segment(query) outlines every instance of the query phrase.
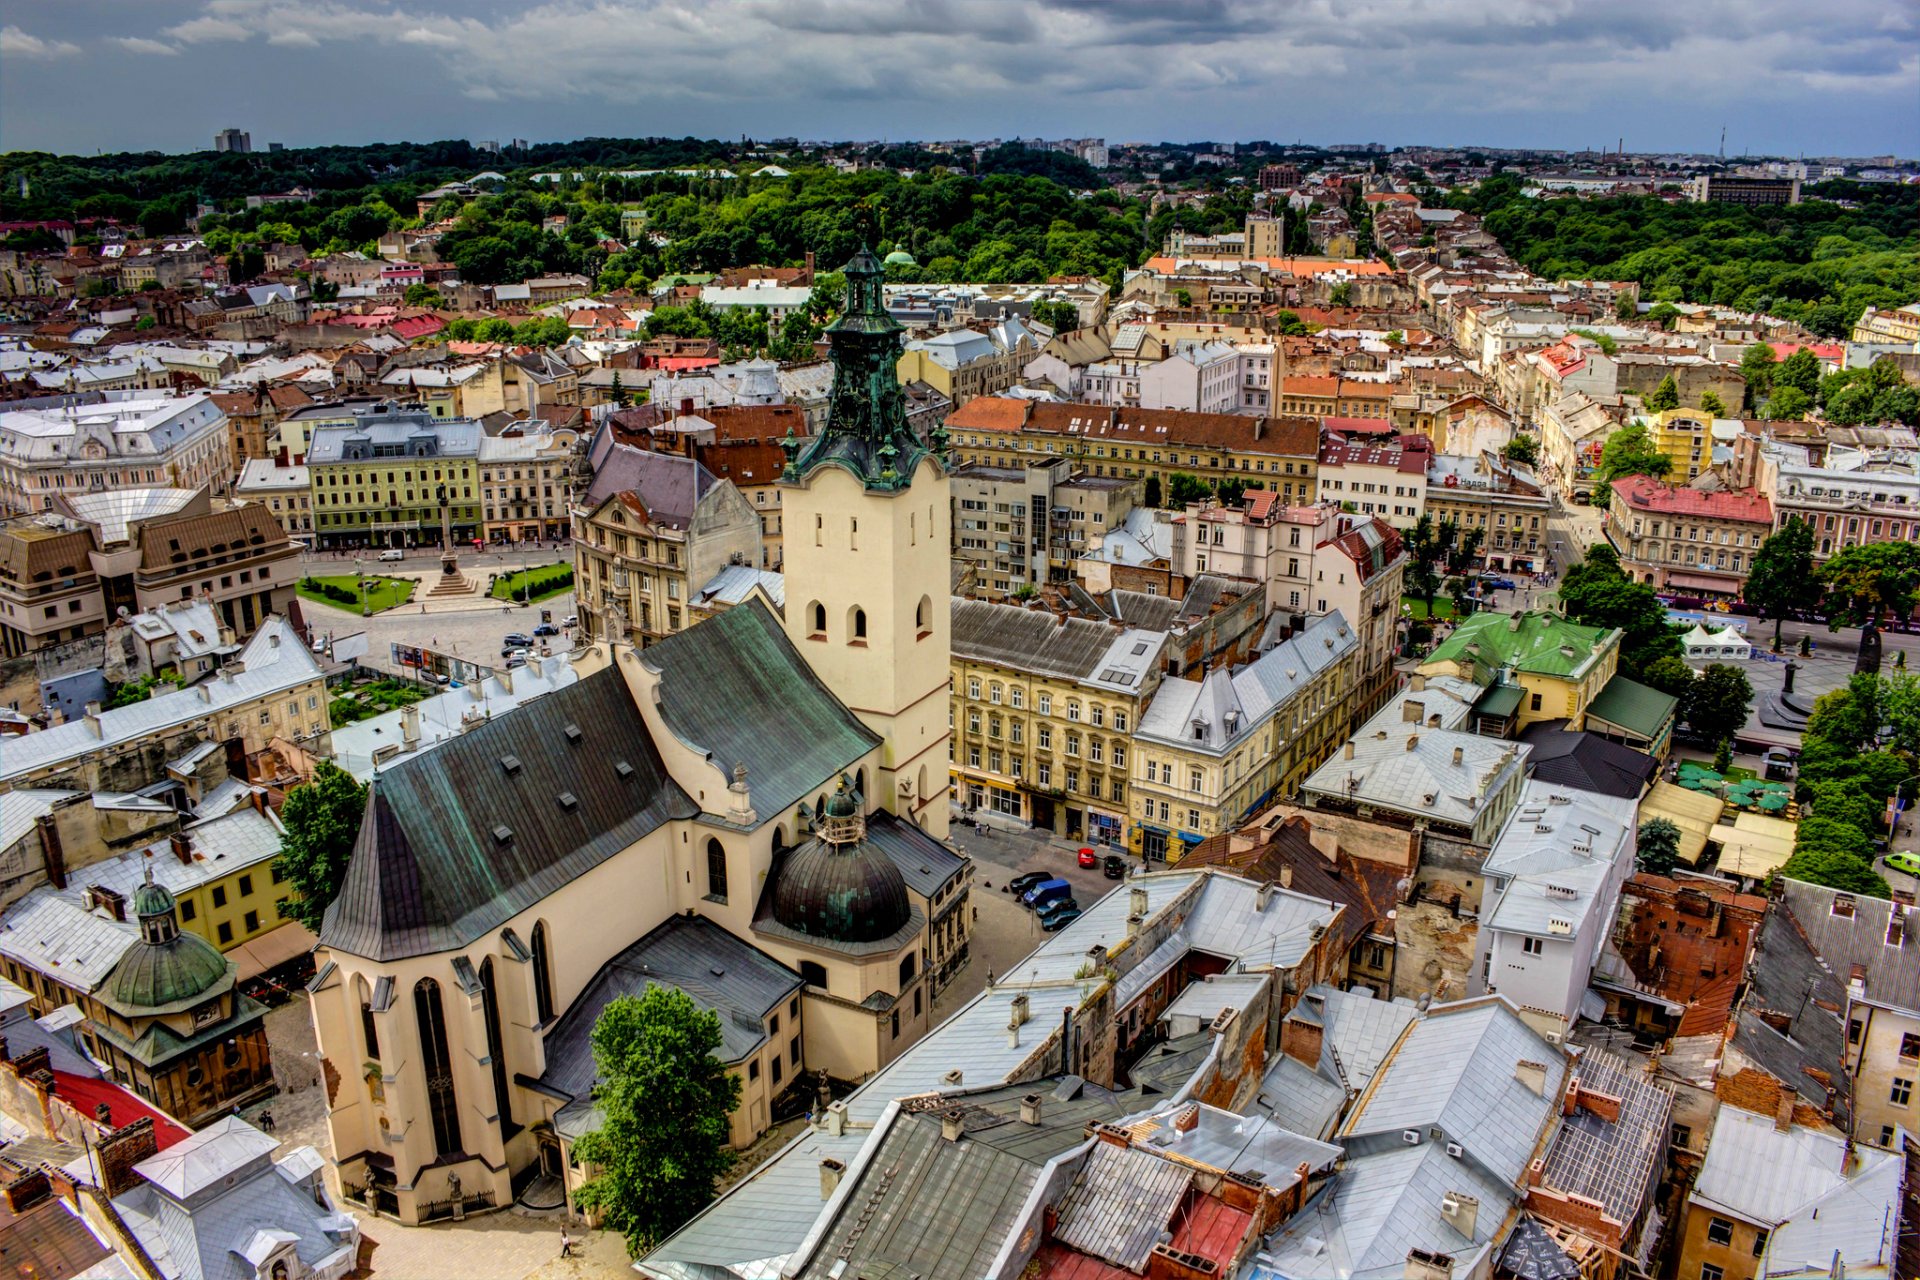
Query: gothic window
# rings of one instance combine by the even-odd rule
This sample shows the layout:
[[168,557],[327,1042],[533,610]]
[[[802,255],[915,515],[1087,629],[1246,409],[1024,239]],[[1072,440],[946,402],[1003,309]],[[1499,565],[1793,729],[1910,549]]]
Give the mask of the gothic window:
[[438,983],[431,979],[421,979],[415,986],[415,1010],[424,1069],[428,1106],[436,1153],[442,1156],[458,1154],[462,1149],[458,1110],[450,1064],[450,1055]]
[[717,839],[710,838],[707,844],[707,864],[708,894],[709,898],[724,903],[728,896],[727,868],[725,850]]
[[811,638],[824,638],[826,630],[826,611],[824,605],[816,601],[810,604],[808,608]]
[[546,926],[543,921],[535,924],[531,944],[536,1013],[539,1023],[544,1024],[554,1016],[551,976],[551,969]]
[[867,638],[867,619],[863,609],[856,607],[851,610],[849,627],[850,637],[850,643],[863,643]]
[[378,1032],[371,1004],[370,994],[364,978],[355,978],[356,998],[360,1012],[365,1048],[365,1056],[370,1059],[378,1059],[380,1055]]
[[520,1128],[513,1122],[503,1039],[502,1023],[493,957],[488,957],[482,964],[479,974],[483,990],[483,1012],[496,1110],[504,1139],[513,1136]]

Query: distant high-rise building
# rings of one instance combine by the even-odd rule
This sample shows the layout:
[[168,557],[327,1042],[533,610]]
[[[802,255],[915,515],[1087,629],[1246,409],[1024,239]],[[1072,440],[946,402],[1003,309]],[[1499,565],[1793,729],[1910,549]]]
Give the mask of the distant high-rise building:
[[227,128],[217,132],[214,136],[214,148],[217,152],[250,153],[252,149],[249,132],[235,128]]
[[1714,175],[1701,175],[1685,183],[1684,191],[1691,202],[1711,202],[1737,204],[1752,207],[1780,205],[1797,205],[1801,199],[1799,178],[1766,178]]
[[278,142],[272,142],[268,144],[268,152],[281,152],[285,150],[285,144]]
[[1258,172],[1258,185],[1262,191],[1290,190],[1300,184],[1300,176],[1298,166],[1290,163],[1264,165]]

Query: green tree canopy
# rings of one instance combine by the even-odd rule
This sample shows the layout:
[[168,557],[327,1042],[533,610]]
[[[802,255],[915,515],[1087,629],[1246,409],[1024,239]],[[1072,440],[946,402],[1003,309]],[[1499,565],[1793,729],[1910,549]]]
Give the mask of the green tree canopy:
[[1688,690],[1680,709],[1681,718],[1697,733],[1710,742],[1717,744],[1730,740],[1745,725],[1752,702],[1753,690],[1747,675],[1737,667],[1720,663],[1707,665]]
[[1817,576],[1825,588],[1824,605],[1830,627],[1836,630],[1843,626],[1883,621],[1888,614],[1902,619],[1911,614],[1920,585],[1920,546],[1903,542],[1866,544],[1843,548],[1821,566]]
[[1776,392],[1785,387],[1795,388],[1806,394],[1811,400],[1817,392],[1821,377],[1821,365],[1818,357],[1810,350],[1803,347],[1779,363],[1773,372],[1772,383]]
[[1184,472],[1174,472],[1168,478],[1168,507],[1175,510],[1181,510],[1189,504],[1201,502],[1213,496],[1212,486],[1197,476]]
[[1516,433],[1502,450],[1504,458],[1530,467],[1538,462],[1539,444],[1537,437],[1524,433]]
[[1778,650],[1783,619],[1818,607],[1825,592],[1814,571],[1812,528],[1795,516],[1766,538],[1752,559],[1742,598],[1774,624],[1774,648]]
[[582,1208],[603,1212],[608,1226],[624,1235],[633,1257],[660,1242],[710,1202],[717,1181],[734,1164],[728,1145],[729,1117],[739,1100],[742,1083],[714,1055],[723,1042],[718,1018],[677,988],[651,984],[641,996],[622,995],[607,1003],[590,1036],[599,1077],[593,1094],[604,1119],[601,1127],[576,1142],[575,1157],[598,1170],[575,1196]]
[[1724,402],[1713,390],[1706,390],[1701,393],[1699,401],[1699,408],[1704,412],[1717,418],[1726,416],[1727,410]]
[[1646,409],[1651,412],[1658,412],[1678,408],[1680,404],[1680,397],[1676,378],[1674,374],[1668,373],[1648,396],[1644,403]]
[[349,865],[366,800],[366,788],[331,761],[319,762],[309,782],[289,790],[280,815],[285,832],[276,865],[296,892],[280,906],[280,913],[318,932],[326,909],[338,892]]
[[1796,421],[1804,419],[1813,404],[1812,396],[1794,386],[1781,385],[1776,387],[1768,398],[1766,406],[1766,418],[1775,421]]
[[1651,874],[1663,876],[1669,875],[1678,863],[1681,829],[1668,818],[1656,817],[1642,824],[1638,831],[1636,859],[1639,869]]
[[1642,475],[1663,480],[1672,468],[1672,459],[1656,446],[1646,423],[1636,422],[1616,430],[1603,444],[1601,458],[1594,474],[1594,484],[1597,490],[1605,490],[1616,479],[1634,475]]
[[1621,630],[1620,670],[1635,680],[1653,663],[1664,657],[1677,657],[1683,652],[1678,629],[1667,620],[1665,609],[1650,584],[1631,581],[1620,569],[1618,557],[1609,546],[1603,553],[1597,546],[1586,559],[1565,573],[1559,592],[1566,616],[1579,624]]
[[1873,848],[1870,838],[1856,826],[1817,815],[1804,817],[1798,827],[1794,852],[1778,872],[1780,876],[1872,897],[1890,898],[1890,888],[1873,868]]

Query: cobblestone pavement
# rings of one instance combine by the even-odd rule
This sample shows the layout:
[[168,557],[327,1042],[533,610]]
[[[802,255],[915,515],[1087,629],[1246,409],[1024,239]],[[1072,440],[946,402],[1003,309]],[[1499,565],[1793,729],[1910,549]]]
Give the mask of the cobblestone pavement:
[[570,1226],[566,1230],[574,1242],[574,1257],[561,1259],[561,1223],[555,1218],[509,1211],[426,1227],[410,1227],[357,1210],[364,1238],[360,1276],[383,1280],[616,1280],[630,1280],[633,1274],[623,1238],[611,1233]]
[[270,1113],[282,1155],[298,1146],[313,1146],[324,1158],[333,1155],[326,1120],[327,1103],[308,997],[302,991],[283,1006],[269,1010],[266,1019],[267,1035],[279,1094],[242,1111],[243,1118],[260,1128],[262,1113]]

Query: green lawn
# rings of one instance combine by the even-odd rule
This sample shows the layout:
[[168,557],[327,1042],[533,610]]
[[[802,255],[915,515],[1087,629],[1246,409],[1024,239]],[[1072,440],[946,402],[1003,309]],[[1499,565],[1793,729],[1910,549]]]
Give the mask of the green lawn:
[[571,564],[564,563],[513,572],[497,578],[490,594],[496,599],[519,601],[525,599],[537,602],[564,594],[573,588],[573,568]]
[[[1429,615],[1425,601],[1414,597],[1403,597],[1403,615],[1418,620],[1427,620]],[[1437,596],[1434,601],[1431,617],[1435,619],[1447,620],[1455,617],[1455,612],[1451,600],[1443,596]]]
[[[371,575],[361,578],[350,574],[302,578],[297,584],[296,591],[302,598],[352,612],[359,612],[364,605],[375,613],[408,603],[417,584],[412,580]],[[329,587],[347,593],[347,598],[335,597],[318,588]],[[363,600],[360,588],[363,583],[367,589]]]

